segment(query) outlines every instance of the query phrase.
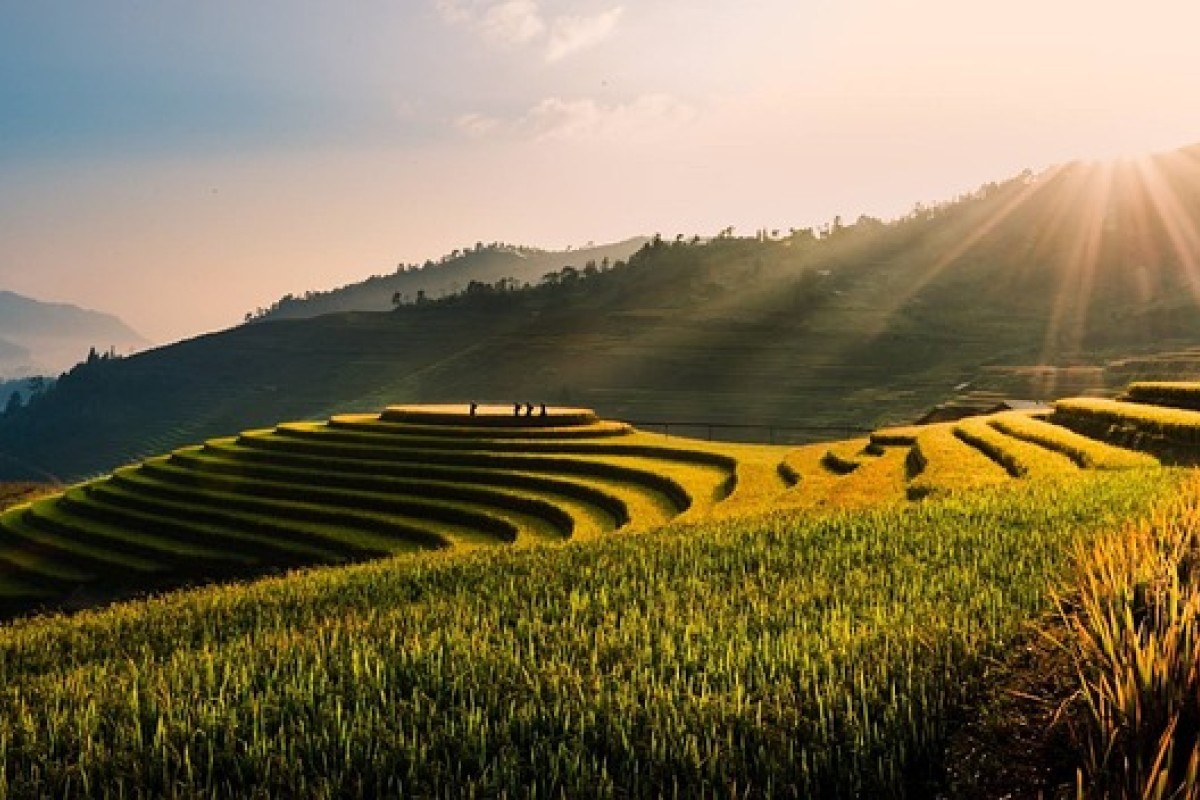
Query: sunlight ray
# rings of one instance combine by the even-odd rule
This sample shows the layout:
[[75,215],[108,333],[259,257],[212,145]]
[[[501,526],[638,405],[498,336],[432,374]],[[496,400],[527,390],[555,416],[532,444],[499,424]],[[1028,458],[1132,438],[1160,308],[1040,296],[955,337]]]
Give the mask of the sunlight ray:
[[[1144,159],[1138,161],[1135,166],[1145,188],[1145,193],[1165,232],[1187,282],[1187,286],[1197,304],[1200,305],[1200,232],[1166,176],[1157,159]],[[1171,167],[1195,173],[1200,171],[1191,163],[1184,163],[1183,159],[1166,155],[1159,158],[1172,160]]]
[[870,331],[868,335],[877,335],[883,331],[889,319],[955,262],[967,253],[1020,209],[1049,187],[1054,186],[1056,178],[1063,168],[1056,166],[1039,175],[1023,187],[990,216],[956,244],[947,250],[916,277],[892,295],[892,301],[877,322],[878,330]]
[[1087,168],[1081,175],[1083,185],[1080,191],[1072,193],[1075,203],[1082,202],[1081,215],[1066,260],[1059,266],[1059,281],[1044,339],[1041,361],[1046,364],[1065,357],[1071,360],[1081,354],[1087,329],[1087,319],[1095,284],[1096,272],[1101,252],[1105,221],[1110,206],[1115,168],[1111,161]]

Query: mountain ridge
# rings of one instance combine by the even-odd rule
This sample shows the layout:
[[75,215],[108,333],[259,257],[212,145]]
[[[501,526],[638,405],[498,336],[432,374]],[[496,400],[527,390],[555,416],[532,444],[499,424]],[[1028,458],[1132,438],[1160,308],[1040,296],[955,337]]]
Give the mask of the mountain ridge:
[[255,321],[306,318],[331,313],[354,311],[386,311],[399,304],[437,298],[463,291],[473,283],[492,283],[503,280],[516,281],[517,285],[537,282],[548,273],[572,264],[583,270],[587,264],[605,265],[626,259],[649,241],[649,237],[639,236],[608,244],[558,251],[496,243],[485,245],[480,241],[472,247],[454,251],[439,261],[428,261],[422,266],[401,264],[394,274],[373,276],[332,290],[306,292],[303,296],[286,295],[270,306],[247,316]]
[[83,359],[91,349],[106,351],[114,349],[124,352],[132,348],[141,348],[151,344],[122,320],[114,315],[66,303],[42,301],[0,288],[0,342],[12,346],[6,349],[0,343],[0,378],[39,374],[56,374]]

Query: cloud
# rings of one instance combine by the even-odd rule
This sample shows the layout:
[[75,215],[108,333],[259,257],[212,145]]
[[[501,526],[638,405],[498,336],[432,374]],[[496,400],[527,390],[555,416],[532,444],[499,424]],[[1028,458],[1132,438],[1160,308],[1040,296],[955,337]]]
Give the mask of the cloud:
[[469,113],[460,116],[453,123],[455,128],[469,136],[476,137],[482,137],[499,128],[502,124],[500,120],[486,115],[475,113]]
[[533,0],[505,0],[486,9],[478,24],[479,28],[487,41],[502,46],[514,46],[526,44],[544,34],[547,26],[541,15],[537,2]]
[[543,100],[530,110],[519,123],[520,128],[535,139],[541,141],[588,140],[635,141],[660,138],[674,132],[690,123],[698,115],[693,107],[675,97],[665,94],[646,94],[627,103],[606,105],[589,98],[570,100],[553,97]]
[[471,28],[490,45],[506,49],[545,43],[545,60],[549,63],[558,61],[576,52],[592,47],[608,38],[615,29],[624,11],[624,6],[616,6],[606,11],[587,16],[561,15],[548,19],[539,0],[433,0],[438,12],[447,23]]
[[621,5],[590,17],[566,16],[555,19],[550,29],[546,58],[550,62],[557,61],[570,54],[598,44],[612,34],[625,10]]
[[450,24],[463,25],[473,29],[490,44],[504,48],[524,45],[543,36],[547,30],[547,24],[542,15],[538,0],[435,0],[436,8],[444,20]]
[[668,94],[646,94],[627,103],[603,104],[591,98],[564,99],[559,97],[545,98],[519,117],[507,121],[477,113],[461,115],[454,122],[454,127],[466,135],[478,138],[498,134],[541,142],[642,142],[660,139],[673,134],[690,124],[697,116],[697,110],[682,100]]
[[473,13],[458,0],[435,0],[435,5],[444,20],[452,24],[463,24],[471,22],[474,17]]

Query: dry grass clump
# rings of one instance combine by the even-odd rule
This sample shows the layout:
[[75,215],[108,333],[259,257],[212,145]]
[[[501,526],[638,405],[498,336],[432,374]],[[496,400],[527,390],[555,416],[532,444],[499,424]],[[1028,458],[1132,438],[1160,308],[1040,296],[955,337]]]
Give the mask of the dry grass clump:
[[1195,477],[1175,504],[1145,523],[1133,526],[1122,534],[1093,544],[1080,552],[1076,592],[1061,599],[1059,605],[1069,633],[1065,644],[1077,664],[1082,725],[1077,731],[1089,780],[1097,794],[1122,798],[1200,798],[1200,477]]

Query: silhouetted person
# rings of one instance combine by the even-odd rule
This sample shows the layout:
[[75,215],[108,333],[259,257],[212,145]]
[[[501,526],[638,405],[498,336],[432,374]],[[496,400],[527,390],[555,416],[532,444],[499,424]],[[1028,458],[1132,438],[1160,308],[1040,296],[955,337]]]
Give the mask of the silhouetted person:
[[539,416],[543,417],[547,417],[547,408],[545,403],[540,404],[540,412]]
[[520,416],[521,410],[521,403],[514,403],[514,416]]
[[472,402],[470,405],[470,416],[475,418],[478,406],[477,403]]
[[532,403],[526,403],[526,416],[532,417],[533,413],[534,407]]

